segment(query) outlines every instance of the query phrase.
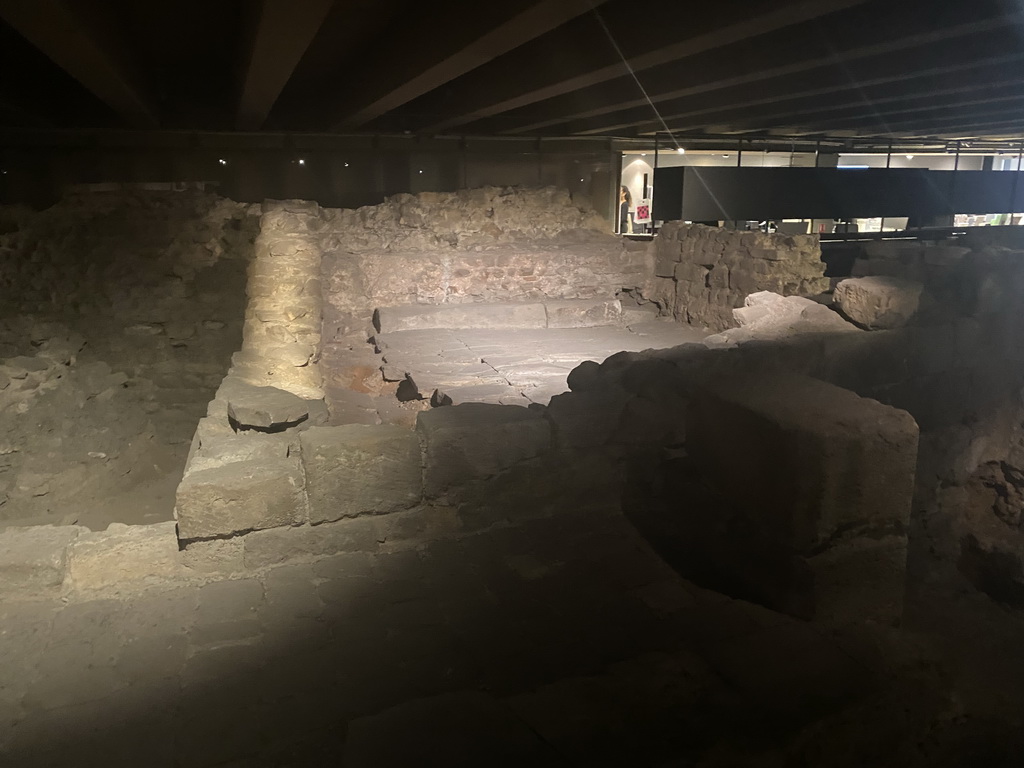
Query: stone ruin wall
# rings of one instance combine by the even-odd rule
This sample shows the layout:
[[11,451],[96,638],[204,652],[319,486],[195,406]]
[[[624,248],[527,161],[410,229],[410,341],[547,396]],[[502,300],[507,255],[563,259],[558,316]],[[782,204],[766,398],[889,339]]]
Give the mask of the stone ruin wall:
[[825,277],[818,239],[815,235],[787,235],[736,231],[679,222],[668,222],[654,240],[654,279],[648,296],[680,322],[719,331],[736,326],[731,310],[742,307],[746,296],[761,291],[769,291],[783,295],[812,296],[828,291],[830,284]]
[[445,304],[615,298],[623,289],[638,290],[648,281],[652,266],[646,248],[606,233],[604,223],[591,209],[578,207],[567,192],[553,188],[523,189],[490,187],[460,192],[394,196],[381,205],[352,210],[324,210],[318,225],[324,252],[323,271],[327,333],[331,337],[363,332],[375,308],[422,304]]

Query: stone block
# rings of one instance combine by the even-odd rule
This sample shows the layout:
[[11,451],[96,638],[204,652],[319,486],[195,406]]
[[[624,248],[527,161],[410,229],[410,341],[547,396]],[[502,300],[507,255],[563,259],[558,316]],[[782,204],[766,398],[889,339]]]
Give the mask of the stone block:
[[86,529],[77,526],[36,526],[25,528],[11,528],[0,534],[0,588],[8,595],[19,590],[30,592],[59,587],[65,578],[69,545]]
[[781,373],[740,380],[716,380],[695,395],[690,405],[687,423],[687,447],[692,457],[726,498],[740,506],[765,536],[800,553],[810,553],[841,531],[902,533],[908,524],[917,458],[918,426],[909,414],[820,381],[797,375]]
[[615,325],[621,322],[622,316],[622,307],[620,301],[616,299],[598,299],[594,300],[571,300],[547,302],[545,306],[547,314],[547,327],[556,329],[593,327]]
[[431,329],[458,329],[462,328],[485,329],[522,329],[547,327],[547,316],[543,303],[467,304],[415,305],[400,307],[378,308],[376,315],[377,328],[382,333],[392,333],[400,331]]
[[392,518],[363,517],[318,525],[268,529],[253,532],[243,537],[244,546],[243,563],[246,568],[259,568],[302,559],[316,559],[341,553],[356,552],[376,552],[385,537],[385,527],[381,522]]
[[923,287],[920,283],[895,277],[873,276],[846,279],[838,283],[834,293],[834,301],[843,314],[854,322],[869,329],[890,329],[904,326],[918,310]]
[[709,272],[708,268],[700,264],[696,264],[687,262],[683,262],[676,265],[674,275],[677,280],[683,280],[695,283],[703,287],[705,286]]
[[479,403],[466,403],[461,405],[437,408],[419,414],[416,426],[424,445],[424,490],[428,497],[438,496],[451,487],[471,484],[507,469],[517,463],[536,456],[551,446],[551,432],[549,424],[538,411],[512,406],[502,406]]
[[302,433],[300,440],[303,467],[305,472],[311,523],[318,523],[366,514],[385,514],[414,506],[422,499],[422,472],[419,440],[413,432],[396,426],[351,424],[331,427],[314,427]]
[[553,423],[555,439],[560,447],[589,448],[605,445],[612,438],[621,419],[629,394],[619,387],[609,387],[605,389],[594,389],[562,394],[552,397],[545,416]]
[[288,391],[269,386],[256,386],[240,380],[233,375],[225,379],[217,393],[217,399],[226,401],[228,417],[241,427],[265,430],[281,430],[306,420],[309,416],[309,405],[308,401]]
[[184,478],[177,491],[176,508],[179,536],[183,540],[222,537],[259,529],[302,524],[308,518],[302,469],[297,457],[274,461],[247,461],[195,472]]
[[115,591],[123,587],[134,588],[172,580],[181,574],[175,522],[171,521],[152,525],[137,525],[111,524],[106,531],[82,533],[71,545],[68,563],[68,581],[75,591]]

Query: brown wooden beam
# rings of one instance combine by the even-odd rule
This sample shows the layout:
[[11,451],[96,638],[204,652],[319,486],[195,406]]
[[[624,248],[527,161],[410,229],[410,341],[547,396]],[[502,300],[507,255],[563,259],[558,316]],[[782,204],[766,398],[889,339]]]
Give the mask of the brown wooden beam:
[[236,120],[236,127],[241,130],[257,130],[263,125],[270,111],[333,5],[335,0],[305,0],[299,3],[292,0],[262,0],[259,9],[259,16],[248,59]]
[[129,63],[129,57],[122,41],[114,40],[107,25],[95,23],[64,0],[0,0],[0,17],[81,84],[135,127],[155,127],[158,123],[157,112],[139,82],[139,78]]
[[[367,90],[374,95],[369,103],[345,114],[333,127],[337,130],[356,128],[528,42],[601,5],[605,0],[540,0],[433,64],[404,76],[400,70],[390,66],[376,70],[379,75]],[[447,19],[448,24],[460,22]]]
[[798,0],[759,15],[750,16],[685,40],[597,68],[580,75],[555,82],[515,96],[491,102],[484,93],[476,101],[478,105],[452,118],[446,119],[424,128],[425,132],[439,132],[477,120],[641,71],[692,56],[836,12],[861,4],[867,0]]

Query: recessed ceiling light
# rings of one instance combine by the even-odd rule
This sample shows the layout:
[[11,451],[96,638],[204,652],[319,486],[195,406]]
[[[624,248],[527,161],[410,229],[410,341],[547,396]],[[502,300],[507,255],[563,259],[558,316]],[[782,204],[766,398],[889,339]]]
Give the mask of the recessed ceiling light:
[[350,164],[347,162],[345,162],[344,165],[344,167],[349,167]]
[[678,147],[677,149],[677,153],[680,154],[685,154],[685,148],[681,147]]
[[912,160],[914,159],[914,155],[911,154],[907,154],[906,157],[907,160]]
[[303,159],[299,159],[298,162],[298,164],[303,165],[305,164],[305,160]]
[[641,153],[641,157],[646,157],[646,153]]

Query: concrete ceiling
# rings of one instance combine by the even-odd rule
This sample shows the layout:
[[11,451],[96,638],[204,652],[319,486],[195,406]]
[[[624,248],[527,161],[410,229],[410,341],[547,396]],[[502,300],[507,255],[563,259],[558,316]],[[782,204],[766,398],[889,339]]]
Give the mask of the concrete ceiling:
[[789,0],[780,3],[721,0],[698,5],[669,0],[504,0],[499,3],[468,3],[452,0],[178,0],[166,3],[131,0],[0,0],[0,129],[162,129],[535,136],[660,136],[681,142],[694,137],[892,137],[1017,139],[1024,137],[1024,6],[1015,0],[975,0],[971,4],[913,0]]

